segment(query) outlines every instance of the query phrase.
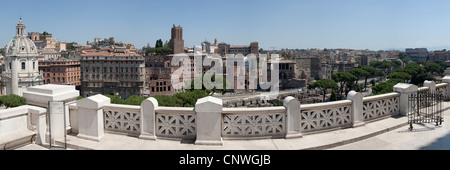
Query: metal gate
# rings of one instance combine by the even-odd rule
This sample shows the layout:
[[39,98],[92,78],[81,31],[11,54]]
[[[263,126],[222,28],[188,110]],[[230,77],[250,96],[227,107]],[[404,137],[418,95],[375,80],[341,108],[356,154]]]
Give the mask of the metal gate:
[[436,123],[436,126],[441,125],[443,121],[442,112],[442,105],[443,95],[437,92],[422,91],[414,94],[409,95],[408,110],[407,114],[408,120],[408,124],[410,125],[409,130],[412,131],[413,129],[413,124]]

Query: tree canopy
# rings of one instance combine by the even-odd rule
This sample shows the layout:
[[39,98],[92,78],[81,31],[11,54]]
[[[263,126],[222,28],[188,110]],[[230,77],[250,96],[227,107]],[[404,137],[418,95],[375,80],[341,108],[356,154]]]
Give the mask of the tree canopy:
[[400,79],[389,79],[388,81],[379,83],[372,87],[373,93],[376,95],[389,93],[393,92],[393,86],[394,86],[399,83],[401,83],[404,81]]
[[446,69],[439,64],[435,63],[427,63],[424,67],[427,72],[430,73],[435,73],[439,74],[444,73],[445,70]]
[[357,78],[357,77],[352,74],[348,72],[339,72],[332,74],[332,78],[335,82],[339,83],[340,87],[340,94],[342,98],[342,94],[344,91],[344,87],[345,87],[349,84],[355,83],[353,82],[358,79]]
[[146,54],[147,56],[150,55],[162,56],[169,55],[171,52],[172,54],[172,49],[168,47],[161,47],[157,48],[151,48],[147,49]]
[[323,94],[323,101],[325,101],[326,95],[327,88],[328,89],[337,89],[339,88],[337,83],[334,81],[330,79],[322,79],[310,84],[309,84],[307,88],[310,89],[315,89],[317,88],[321,90]]
[[163,43],[161,39],[159,39],[156,41],[155,48],[159,48],[163,47]]
[[[202,77],[198,77],[195,79],[191,80],[190,87],[191,85],[190,89],[186,88],[185,89],[191,90],[195,90],[195,84],[193,84],[197,81],[202,84],[202,90],[203,90],[208,94],[220,93],[224,94],[224,93],[228,92],[227,85],[227,80],[222,76],[216,75],[216,74],[205,76],[205,74],[203,74]],[[205,81],[205,78],[209,78],[207,77],[211,78],[210,82],[215,83],[217,78],[218,83],[222,83],[222,89],[219,88],[219,89],[214,86],[214,84],[206,84],[208,87],[212,87],[213,85],[213,88],[209,89],[207,89],[205,85],[208,81]]]
[[13,94],[9,95],[0,96],[0,103],[5,105],[8,108],[21,106],[26,104],[26,100],[23,97]]
[[413,77],[407,73],[403,72],[393,72],[395,73],[391,73],[388,77],[390,79],[398,79],[405,80],[409,80]]

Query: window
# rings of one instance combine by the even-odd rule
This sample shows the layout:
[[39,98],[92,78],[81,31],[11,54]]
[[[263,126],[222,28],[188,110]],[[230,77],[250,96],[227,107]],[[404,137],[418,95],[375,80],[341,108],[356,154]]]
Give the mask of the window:
[[34,60],[33,62],[33,69],[35,69],[35,66],[36,62]]
[[25,68],[25,62],[22,62],[21,64],[22,66],[23,71]]

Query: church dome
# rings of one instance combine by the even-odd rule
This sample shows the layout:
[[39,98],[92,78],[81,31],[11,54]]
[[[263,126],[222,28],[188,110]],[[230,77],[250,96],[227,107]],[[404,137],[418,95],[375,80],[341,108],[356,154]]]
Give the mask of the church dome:
[[7,46],[5,50],[5,55],[8,56],[19,56],[17,57],[24,56],[24,57],[31,56],[36,56],[38,55],[36,46],[33,41],[26,36],[25,25],[23,24],[21,18],[19,24],[17,24],[16,29],[16,35],[10,42]]

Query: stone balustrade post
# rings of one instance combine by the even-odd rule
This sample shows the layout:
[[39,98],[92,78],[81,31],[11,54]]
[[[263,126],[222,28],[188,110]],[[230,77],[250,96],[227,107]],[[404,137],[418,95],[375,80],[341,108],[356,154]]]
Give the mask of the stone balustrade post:
[[424,81],[424,87],[428,87],[430,92],[433,93],[435,92],[436,88],[436,83],[433,81]]
[[296,98],[289,96],[284,99],[283,104],[286,110],[286,134],[285,138],[288,139],[300,137],[302,137],[301,131],[300,118],[300,111],[301,111],[300,107],[300,103]]
[[347,99],[352,101],[351,114],[352,112],[352,121],[353,127],[365,126],[363,125],[365,125],[363,113],[363,98],[362,94],[355,91],[350,91],[347,96]]
[[[65,107],[64,105],[66,121],[65,122],[66,126],[66,130],[70,130],[72,126],[70,121],[69,104],[75,102],[80,93],[74,86],[68,85],[63,85],[47,84],[45,85],[41,85],[28,87],[23,93],[23,97],[25,98],[27,104],[35,106],[43,107],[48,109],[49,101],[51,102],[54,101],[65,102]],[[52,128],[62,129],[58,126],[61,126],[65,123],[61,122],[56,123],[52,124]],[[59,131],[54,133],[56,137],[57,136],[61,137],[64,135],[64,131]],[[57,115],[61,116],[61,120],[63,115]]]
[[47,128],[46,119],[46,115],[47,111],[45,108],[33,107],[31,108],[29,108],[29,114],[31,114],[31,124],[35,126],[36,130],[35,128],[36,133],[35,144],[39,144],[40,145],[49,143],[49,141],[46,141]]
[[408,100],[409,95],[417,92],[418,91],[418,87],[417,86],[412,84],[399,83],[393,87],[394,92],[396,92],[400,93],[399,110],[399,114],[405,116],[407,115],[408,110],[408,106],[409,98]]
[[141,115],[140,122],[140,134],[139,138],[141,139],[156,140],[156,129],[155,124],[156,120],[155,115],[156,115],[155,111],[158,107],[158,102],[155,98],[151,97],[149,97],[141,103],[140,108],[140,117]]
[[446,76],[450,76],[450,66],[448,69],[447,67],[445,71],[444,72],[445,77]]
[[221,134],[222,132],[222,112],[223,108],[222,99],[220,99],[209,96],[209,97],[202,98],[197,100],[196,104],[194,109],[196,113],[196,138],[195,145],[223,145]]
[[104,106],[110,104],[110,98],[99,94],[97,95],[82,99],[77,101],[78,112],[79,118],[78,116],[79,132],[77,137],[95,141],[100,141],[104,136],[104,123],[103,110]]
[[[447,96],[447,99],[443,99],[445,100],[449,100],[450,98],[450,75],[448,75],[443,78],[442,79],[443,82],[448,84],[446,88],[446,92],[447,94],[443,96]],[[449,68],[450,70],[450,67]]]

